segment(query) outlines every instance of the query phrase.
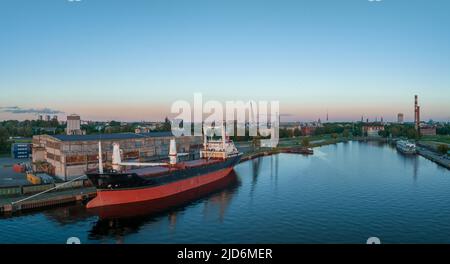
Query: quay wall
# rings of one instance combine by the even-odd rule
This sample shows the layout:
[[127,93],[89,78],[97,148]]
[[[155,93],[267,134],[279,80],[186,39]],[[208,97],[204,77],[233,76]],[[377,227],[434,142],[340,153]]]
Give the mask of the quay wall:
[[81,179],[83,180],[74,181],[65,185],[61,186],[60,185],[65,183],[40,184],[38,185],[22,185],[14,186],[0,187],[0,199],[3,197],[12,197],[37,193],[53,188],[57,186],[60,186],[57,190],[72,189],[84,187],[88,187],[92,186],[89,180],[85,179]]
[[[38,200],[29,200],[15,206],[11,204],[0,204],[0,214],[21,210],[27,210],[59,205],[87,199],[94,197],[96,194],[95,189],[81,194],[67,194],[55,195]],[[60,184],[58,183],[54,184],[49,184],[29,186],[22,186],[0,187],[0,202],[3,197],[11,197],[31,194],[50,189]],[[287,147],[271,149],[261,149],[255,152],[250,153],[246,153],[240,162],[243,162],[257,158],[282,153],[307,154],[313,154],[305,148],[300,148],[297,146],[290,146],[292,147]],[[357,141],[381,141],[388,142],[389,140],[381,138],[371,138],[361,137],[359,138],[326,140],[311,144],[311,148],[354,140]],[[438,155],[428,149],[419,150],[419,154],[432,161],[437,163],[442,166],[450,169],[450,161],[443,162],[442,157],[438,157]],[[89,180],[85,179],[83,180],[75,181],[71,184],[61,187],[62,192],[65,190],[87,187],[91,187]],[[51,193],[55,193],[58,191],[50,192]]]

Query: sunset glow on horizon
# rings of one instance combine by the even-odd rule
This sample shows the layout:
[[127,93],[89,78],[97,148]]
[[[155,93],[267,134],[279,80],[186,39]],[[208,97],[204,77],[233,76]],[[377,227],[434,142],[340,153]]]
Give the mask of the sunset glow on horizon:
[[377,2],[348,0],[349,4],[343,5],[341,1],[286,1],[282,5],[277,1],[266,1],[263,6],[259,1],[125,1],[121,0],[105,1],[84,0],[77,2],[43,0],[45,1],[9,1],[0,3],[0,120],[17,119],[36,119],[40,109],[44,109],[64,120],[66,115],[77,113],[85,120],[160,121],[169,116],[171,104],[177,100],[191,101],[195,92],[201,92],[207,100],[276,100],[280,101],[281,121],[300,121],[325,120],[328,111],[329,121],[359,121],[362,116],[371,120],[383,118],[387,121],[395,121],[398,113],[403,113],[406,121],[413,121],[414,94],[418,94],[422,120],[450,121],[450,33],[448,29],[450,18],[446,12],[450,3],[446,1],[385,1]]

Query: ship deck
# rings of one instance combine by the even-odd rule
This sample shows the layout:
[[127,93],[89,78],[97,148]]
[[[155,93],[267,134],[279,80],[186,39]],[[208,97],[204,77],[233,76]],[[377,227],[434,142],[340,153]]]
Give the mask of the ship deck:
[[126,171],[126,172],[131,173],[135,173],[139,176],[143,176],[147,177],[158,176],[162,174],[164,174],[170,171],[182,170],[185,169],[197,167],[214,164],[215,163],[221,162],[223,160],[213,159],[197,159],[199,160],[194,160],[181,162],[176,165],[172,167],[166,166],[152,166],[146,167],[134,168],[127,170]]

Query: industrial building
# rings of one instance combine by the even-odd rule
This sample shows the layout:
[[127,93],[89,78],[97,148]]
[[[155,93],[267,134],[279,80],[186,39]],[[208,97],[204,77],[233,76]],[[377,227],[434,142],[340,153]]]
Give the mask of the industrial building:
[[[133,133],[102,134],[92,135],[38,135],[33,137],[33,153],[32,157],[33,165],[33,169],[38,172],[44,172],[58,177],[64,180],[69,180],[77,176],[83,175],[88,171],[92,171],[98,169],[98,142],[101,142],[102,146],[104,167],[110,166],[113,143],[118,143],[123,152],[123,160],[134,161],[150,161],[166,159],[169,152],[169,145],[170,139],[174,138],[171,132],[152,132],[139,134]],[[188,158],[198,158],[204,139],[200,136],[184,136],[176,138],[178,152],[183,153],[189,153]]]
[[82,130],[81,129],[81,119],[79,115],[73,114],[68,116],[67,117],[67,121],[66,134],[69,135],[82,135],[86,133]]
[[418,95],[415,95],[414,110],[414,118],[415,128],[419,135],[433,136],[436,135],[436,126],[432,125],[429,125],[421,123],[420,118],[420,107],[418,104]]
[[418,95],[415,95],[414,98],[415,98],[414,105],[414,122],[416,131],[420,134],[420,106],[418,104]]
[[435,136],[436,134],[436,126],[432,125],[420,124],[420,135],[427,136]]

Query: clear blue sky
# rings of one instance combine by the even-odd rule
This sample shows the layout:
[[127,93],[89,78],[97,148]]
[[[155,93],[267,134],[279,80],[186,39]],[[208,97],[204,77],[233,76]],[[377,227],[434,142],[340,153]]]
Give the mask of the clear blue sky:
[[[413,94],[419,93],[423,119],[450,120],[450,0],[384,0],[378,3],[365,0],[301,0],[289,1],[179,0],[150,1],[127,0],[82,0],[76,3],[65,0],[0,0],[0,119],[14,119],[33,118],[35,109],[48,108],[68,113],[80,113],[84,119],[111,119],[140,120],[161,119],[169,112],[171,103],[178,99],[192,100],[194,92],[203,92],[205,99],[225,100],[252,99],[279,100],[282,114],[294,120],[313,120],[324,117],[328,108],[331,120],[359,120],[362,115],[372,118],[383,116],[387,120],[393,120],[398,112],[403,112],[407,121],[413,118]],[[14,106],[29,114],[18,114],[4,109]]]

